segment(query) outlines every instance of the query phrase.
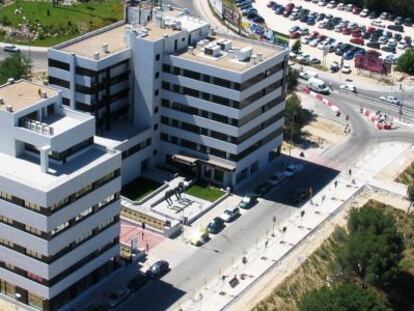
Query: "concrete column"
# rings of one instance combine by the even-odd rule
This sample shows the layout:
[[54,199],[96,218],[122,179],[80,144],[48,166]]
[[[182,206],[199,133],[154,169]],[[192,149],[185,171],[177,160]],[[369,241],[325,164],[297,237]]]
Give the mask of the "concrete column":
[[49,147],[51,146],[45,146],[40,148],[39,147],[40,155],[40,160],[41,170],[43,173],[47,173],[48,171],[49,165],[48,154],[51,148]]
[[71,53],[70,68],[70,90],[69,88],[70,96],[70,107],[73,109],[75,109],[75,96],[76,88],[75,84],[76,64],[76,55],[75,53]]

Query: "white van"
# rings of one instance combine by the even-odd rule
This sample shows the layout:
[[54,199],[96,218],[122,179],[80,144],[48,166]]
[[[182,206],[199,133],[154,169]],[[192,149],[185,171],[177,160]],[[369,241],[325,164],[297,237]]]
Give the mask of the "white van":
[[316,78],[318,77],[318,73],[311,71],[307,71],[305,72],[301,72],[299,73],[299,77],[305,80],[309,80],[311,78]]
[[310,89],[314,91],[319,93],[328,94],[330,93],[330,89],[328,85],[323,80],[316,78],[310,78],[308,81],[308,85]]

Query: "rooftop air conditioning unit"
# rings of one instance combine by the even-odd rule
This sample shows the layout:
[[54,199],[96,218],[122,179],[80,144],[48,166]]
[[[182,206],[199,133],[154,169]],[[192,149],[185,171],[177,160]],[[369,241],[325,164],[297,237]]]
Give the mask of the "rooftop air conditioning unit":
[[44,90],[42,90],[41,93],[41,98],[47,98],[47,92]]
[[240,61],[248,61],[250,58],[252,54],[253,49],[250,47],[245,47],[236,52],[237,58]]
[[100,53],[98,52],[96,52],[93,54],[94,60],[99,60],[100,58]]
[[231,49],[232,45],[232,41],[223,39],[219,41],[218,40],[217,45],[219,45],[220,46],[222,51],[229,51],[227,50]]
[[258,63],[259,62],[263,61],[263,54],[259,53],[256,53],[257,59]]
[[205,41],[201,40],[197,42],[197,48],[202,49],[204,46],[204,42]]
[[0,97],[0,105],[4,105],[4,102],[3,97]]
[[194,47],[193,46],[189,46],[188,49],[188,53],[193,55],[194,53]]
[[13,107],[10,105],[9,104],[6,108],[6,111],[9,112],[13,112]]
[[13,84],[15,81],[15,79],[13,78],[9,78],[7,81],[8,84]]
[[216,45],[209,45],[205,47],[204,50],[205,55],[208,55],[214,57],[218,57],[220,54],[221,49],[220,46]]

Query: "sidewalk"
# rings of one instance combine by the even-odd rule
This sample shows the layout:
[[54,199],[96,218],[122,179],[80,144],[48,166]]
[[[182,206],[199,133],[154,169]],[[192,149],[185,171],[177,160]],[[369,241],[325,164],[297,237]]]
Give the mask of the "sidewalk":
[[[269,235],[259,240],[254,248],[247,250],[245,254],[246,262],[242,262],[243,254],[230,266],[207,282],[202,288],[196,289],[192,298],[186,301],[182,301],[175,305],[175,309],[188,310],[218,310],[227,309],[259,280],[268,272],[274,269],[285,270],[287,276],[288,267],[284,261],[290,253],[302,244],[305,239],[317,231],[322,224],[331,219],[344,208],[347,203],[353,201],[358,193],[362,191],[375,175],[395,159],[408,148],[408,144],[385,143],[374,149],[355,165],[351,177],[345,171],[335,180],[317,194],[286,222],[279,224],[275,224],[274,228],[269,228]],[[310,254],[301,254],[296,258],[299,264]],[[230,280],[235,283],[234,288],[229,284]],[[282,230],[285,226],[286,230]]]

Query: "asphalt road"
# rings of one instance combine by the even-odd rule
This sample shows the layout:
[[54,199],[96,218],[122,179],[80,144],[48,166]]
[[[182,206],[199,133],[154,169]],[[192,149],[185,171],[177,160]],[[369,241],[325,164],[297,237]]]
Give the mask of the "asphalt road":
[[[30,53],[30,58],[32,59],[33,65],[33,70],[36,71],[47,71],[47,52],[45,51],[35,51],[31,50]],[[2,60],[10,56],[12,54],[3,51],[3,49],[0,49],[0,60]],[[29,57],[29,51],[25,50],[21,52],[28,57]]]

